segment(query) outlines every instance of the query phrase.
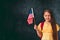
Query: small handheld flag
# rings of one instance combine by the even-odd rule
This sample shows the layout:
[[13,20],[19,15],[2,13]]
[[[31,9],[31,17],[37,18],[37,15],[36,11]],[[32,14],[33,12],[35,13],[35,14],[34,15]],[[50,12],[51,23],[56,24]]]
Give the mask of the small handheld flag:
[[32,24],[34,19],[34,17],[33,8],[32,7],[29,11],[29,14],[27,20],[28,24]]

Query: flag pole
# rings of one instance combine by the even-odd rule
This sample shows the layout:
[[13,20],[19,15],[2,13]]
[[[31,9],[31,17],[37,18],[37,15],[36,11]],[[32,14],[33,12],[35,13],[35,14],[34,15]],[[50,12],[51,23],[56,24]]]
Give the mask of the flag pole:
[[33,8],[31,8],[33,16],[34,20],[33,18],[34,24],[35,25],[36,24],[34,15]]
[[[33,8],[31,8],[32,10],[33,17],[34,25],[36,25],[36,21],[34,15]],[[37,27],[36,28],[37,30]]]

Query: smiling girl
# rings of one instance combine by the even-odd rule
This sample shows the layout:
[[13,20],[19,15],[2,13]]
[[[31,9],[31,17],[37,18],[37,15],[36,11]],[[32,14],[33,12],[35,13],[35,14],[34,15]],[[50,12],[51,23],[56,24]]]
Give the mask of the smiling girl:
[[38,37],[42,38],[40,39],[43,40],[58,40],[58,36],[59,26],[60,25],[56,24],[55,17],[54,19],[53,12],[49,9],[45,10],[43,12],[44,21],[43,22],[43,28],[41,28],[42,21],[41,24],[40,22],[38,26],[36,25],[34,25],[34,29],[36,30]]

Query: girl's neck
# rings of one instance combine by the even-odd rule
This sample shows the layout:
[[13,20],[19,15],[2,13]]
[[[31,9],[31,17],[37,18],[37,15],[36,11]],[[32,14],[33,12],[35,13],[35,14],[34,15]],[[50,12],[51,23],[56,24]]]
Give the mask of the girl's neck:
[[50,23],[50,21],[45,21],[45,23]]

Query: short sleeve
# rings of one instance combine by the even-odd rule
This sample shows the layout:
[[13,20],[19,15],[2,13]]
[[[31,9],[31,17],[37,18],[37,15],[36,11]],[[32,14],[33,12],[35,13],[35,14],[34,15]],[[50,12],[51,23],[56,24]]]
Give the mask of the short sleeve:
[[59,31],[59,25],[57,24],[56,23],[57,31]]
[[42,32],[41,31],[41,26],[40,28],[41,22],[37,27],[38,31]]

